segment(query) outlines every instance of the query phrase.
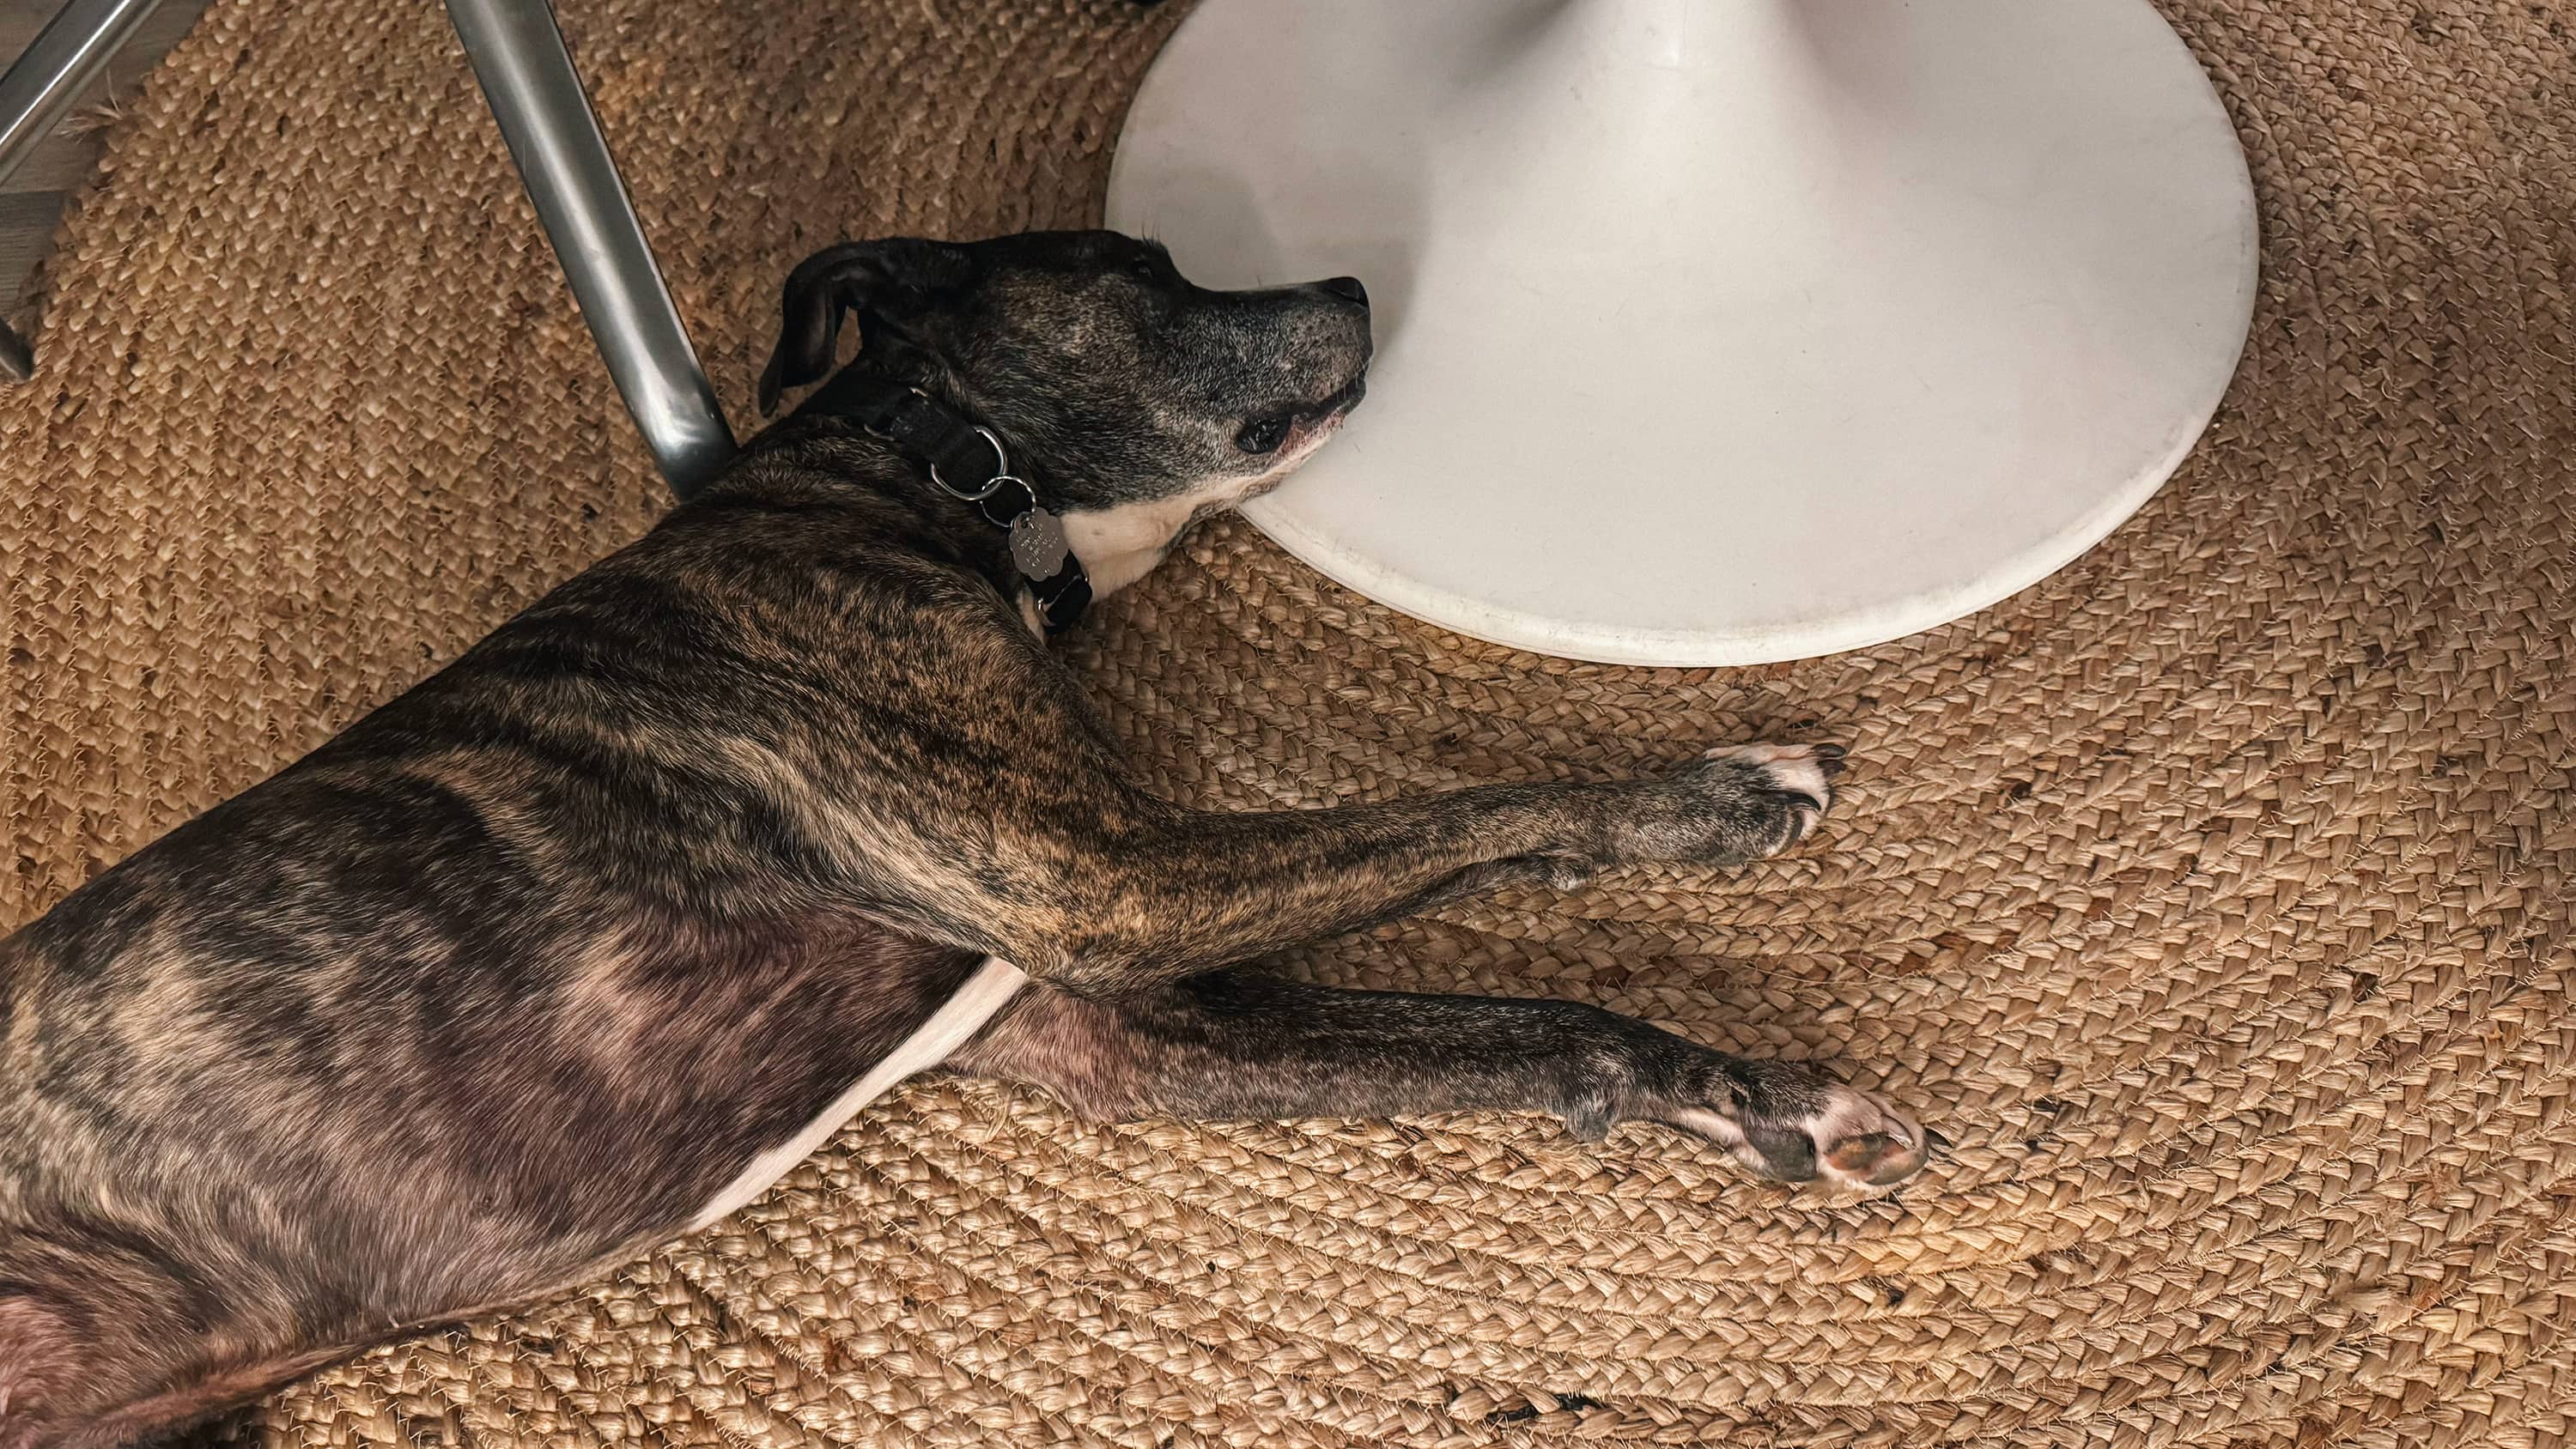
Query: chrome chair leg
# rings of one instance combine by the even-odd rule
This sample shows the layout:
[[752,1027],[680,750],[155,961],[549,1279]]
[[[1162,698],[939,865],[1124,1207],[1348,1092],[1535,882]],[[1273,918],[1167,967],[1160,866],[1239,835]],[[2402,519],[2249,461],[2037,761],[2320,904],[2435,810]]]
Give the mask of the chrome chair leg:
[[[450,16],[595,341],[660,471],[684,499],[712,478],[735,454],[736,443],[658,271],[546,0],[447,0]],[[4,177],[61,118],[158,0],[70,0],[0,81],[0,177]],[[0,376],[26,380],[34,359],[25,340],[0,323]]]
[[577,302],[648,449],[673,490],[685,499],[713,478],[736,453],[736,442],[686,333],[636,218],[547,0],[447,0],[448,11]]
[[[61,122],[66,114],[159,0],[69,0],[0,79],[0,181],[4,181]],[[32,376],[34,358],[28,341],[0,321],[0,377],[23,382]]]

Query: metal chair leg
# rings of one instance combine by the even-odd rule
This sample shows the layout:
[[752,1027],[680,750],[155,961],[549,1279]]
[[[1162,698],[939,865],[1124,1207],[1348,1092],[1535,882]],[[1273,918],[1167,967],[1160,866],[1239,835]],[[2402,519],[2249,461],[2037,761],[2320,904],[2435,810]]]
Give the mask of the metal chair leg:
[[[60,123],[68,111],[157,4],[159,0],[69,0],[0,79],[0,181],[4,181]],[[22,382],[32,376],[33,356],[27,340],[0,322],[0,377]]]
[[[710,479],[735,454],[735,442],[653,260],[546,0],[448,0],[453,22],[606,364],[662,473],[683,498]],[[5,178],[54,127],[159,0],[69,0],[0,81],[0,178]],[[26,340],[0,323],[0,375],[22,381],[32,375],[33,358]]]
[[675,492],[685,499],[719,472],[736,452],[735,440],[659,273],[546,0],[446,0],[450,16],[596,343],[655,461]]
[[28,341],[4,321],[0,321],[0,378],[15,382],[23,382],[32,379],[34,360]]

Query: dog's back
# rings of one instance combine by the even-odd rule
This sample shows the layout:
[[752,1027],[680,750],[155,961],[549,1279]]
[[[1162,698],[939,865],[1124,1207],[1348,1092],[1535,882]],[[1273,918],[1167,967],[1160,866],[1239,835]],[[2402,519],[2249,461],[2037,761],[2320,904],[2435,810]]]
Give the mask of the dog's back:
[[[769,751],[792,727],[763,713],[775,691],[806,705],[810,661],[707,597],[666,586],[642,624],[629,595],[673,572],[656,561],[676,537],[732,530],[723,517],[678,525],[559,591],[454,665],[280,775],[147,847],[0,944],[0,1449],[87,1449],[145,1438],[380,1339],[562,1289],[688,1227],[753,1160],[803,1128],[958,986],[979,957],[912,938],[815,885],[809,833]],[[622,629],[633,641],[603,663],[594,640]],[[700,716],[664,706],[693,696],[725,702]],[[777,658],[781,684],[745,662]]]

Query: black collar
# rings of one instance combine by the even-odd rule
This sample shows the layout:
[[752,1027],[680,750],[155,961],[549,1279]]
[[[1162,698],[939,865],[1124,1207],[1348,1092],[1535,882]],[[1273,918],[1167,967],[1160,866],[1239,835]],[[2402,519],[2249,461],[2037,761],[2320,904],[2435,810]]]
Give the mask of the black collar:
[[924,470],[931,484],[954,499],[972,504],[987,522],[1007,531],[1011,558],[1033,592],[1050,636],[1072,626],[1093,597],[1086,572],[1068,544],[1060,517],[1039,504],[1035,486],[1012,472],[1009,456],[999,436],[913,386],[846,367],[806,404],[849,419]]

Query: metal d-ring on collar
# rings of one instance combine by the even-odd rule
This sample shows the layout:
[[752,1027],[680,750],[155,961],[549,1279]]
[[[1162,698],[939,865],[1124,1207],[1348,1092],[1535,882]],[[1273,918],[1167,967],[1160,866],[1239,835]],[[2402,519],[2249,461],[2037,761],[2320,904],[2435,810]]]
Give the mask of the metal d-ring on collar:
[[[1062,528],[1054,515],[1041,507],[1033,484],[1012,472],[1007,450],[997,434],[985,426],[969,424],[970,430],[981,437],[993,450],[998,470],[980,489],[969,491],[946,481],[933,460],[924,463],[933,485],[957,500],[976,504],[986,519],[1010,532],[1015,561],[1034,579],[1050,578],[1063,564]],[[1018,486],[1024,495],[1019,506],[998,511],[986,504],[1006,484]]]
[[929,462],[928,470],[931,481],[950,496],[964,502],[980,502],[991,495],[1007,482],[1017,484],[1030,493],[1032,505],[1035,501],[1034,490],[1026,481],[1012,474],[1010,461],[1003,443],[993,431],[980,425],[969,425],[993,449],[997,464],[996,472],[979,491],[968,491],[950,484],[940,475],[936,462]]

